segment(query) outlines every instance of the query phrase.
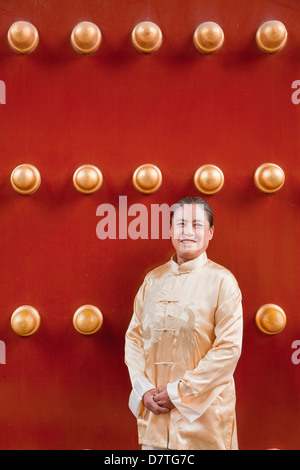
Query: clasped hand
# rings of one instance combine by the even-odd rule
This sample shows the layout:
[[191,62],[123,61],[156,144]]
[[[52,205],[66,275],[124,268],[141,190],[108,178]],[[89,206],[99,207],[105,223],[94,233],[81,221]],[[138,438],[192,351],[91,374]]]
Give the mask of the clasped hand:
[[164,386],[158,389],[155,388],[150,390],[144,394],[143,399],[144,406],[149,410],[156,415],[169,413],[174,406],[169,397],[167,390],[167,386]]

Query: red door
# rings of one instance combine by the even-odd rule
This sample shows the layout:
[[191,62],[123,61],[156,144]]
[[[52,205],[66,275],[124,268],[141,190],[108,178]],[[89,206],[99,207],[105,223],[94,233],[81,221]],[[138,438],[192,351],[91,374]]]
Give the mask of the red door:
[[[229,268],[238,279],[243,295],[245,325],[243,354],[236,371],[238,434],[241,449],[299,449],[299,377],[297,348],[300,335],[298,316],[299,298],[299,218],[300,168],[298,164],[300,109],[297,105],[299,70],[300,35],[298,29],[300,10],[297,0],[283,2],[238,0],[178,1],[74,0],[70,2],[0,0],[1,12],[0,24],[1,84],[0,94],[1,144],[0,190],[1,198],[1,294],[0,303],[1,375],[0,448],[7,449],[138,449],[135,419],[126,406],[131,386],[123,359],[124,335],[131,317],[134,296],[147,270],[168,260],[172,253],[171,241],[164,239],[130,237],[126,229],[135,218],[133,204],[141,204],[148,209],[149,219],[154,204],[172,204],[185,195],[202,195],[194,183],[194,174],[203,164],[215,165],[224,174],[224,186],[214,194],[204,195],[214,208],[216,230],[207,254],[211,259]],[[259,27],[270,19],[279,21],[287,28],[287,44],[278,53],[263,52],[254,39]],[[140,52],[132,45],[131,34],[136,25],[147,20],[159,25],[162,35],[162,45],[152,54]],[[216,22],[224,31],[224,43],[216,53],[202,53],[193,44],[193,35],[198,25],[208,21]],[[24,20],[35,26],[39,39],[32,53],[17,53],[8,43],[7,34],[13,23]],[[86,54],[75,50],[70,41],[72,30],[83,21],[93,22],[101,32],[101,45],[94,53]],[[273,193],[261,191],[254,183],[254,173],[264,162],[278,165],[286,177],[283,186]],[[36,167],[42,180],[40,186],[30,195],[15,191],[10,180],[13,170],[24,164]],[[137,190],[132,181],[132,174],[142,164],[153,164],[161,171],[162,183],[156,191],[146,194]],[[77,190],[73,181],[74,172],[83,165],[93,165],[102,172],[103,182],[97,191],[85,194]],[[110,204],[116,211],[116,238],[100,239],[99,224],[104,204]],[[279,310],[265,318],[266,334],[255,323],[256,311],[265,304],[274,304],[284,310],[287,326],[279,333],[276,329],[284,317]],[[76,310],[86,304],[98,308],[103,316],[103,326],[96,332],[98,312],[80,316],[81,333],[74,328],[73,319]],[[27,166],[24,173],[13,174],[26,191],[37,175]],[[270,189],[283,174],[271,167],[261,177]],[[94,184],[100,174],[89,170],[79,182]],[[39,317],[40,325],[35,333],[22,337],[19,333],[35,325]],[[34,307],[25,315],[10,317],[21,306]],[[122,195],[128,206],[118,207]],[[26,39],[36,38],[29,30]]]

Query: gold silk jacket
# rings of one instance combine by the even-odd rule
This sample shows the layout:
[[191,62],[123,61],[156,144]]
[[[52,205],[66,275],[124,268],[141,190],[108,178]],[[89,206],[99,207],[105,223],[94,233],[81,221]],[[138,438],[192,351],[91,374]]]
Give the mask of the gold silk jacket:
[[[125,349],[125,361],[128,367],[133,388],[129,400],[129,407],[137,418],[139,440],[140,444],[162,448],[196,450],[238,449],[236,428],[235,409],[236,396],[233,375],[241,352],[242,338],[242,316],[241,293],[236,280],[232,273],[225,268],[209,260],[205,252],[198,257],[179,266],[173,259],[149,272],[146,276],[135,298],[133,316],[126,334]],[[155,415],[143,407],[142,398],[146,391],[167,385],[168,394],[175,407],[167,414]]]

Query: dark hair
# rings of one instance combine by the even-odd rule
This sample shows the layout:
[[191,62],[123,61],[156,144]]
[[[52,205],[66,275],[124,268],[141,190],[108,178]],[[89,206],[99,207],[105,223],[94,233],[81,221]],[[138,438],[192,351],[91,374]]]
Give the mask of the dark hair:
[[210,228],[213,226],[214,222],[214,218],[212,209],[210,205],[210,204],[200,197],[185,197],[181,199],[178,202],[172,206],[172,209],[170,215],[170,223],[172,226],[172,221],[174,214],[175,210],[179,207],[181,207],[185,204],[194,204],[203,205],[206,216],[210,226]]

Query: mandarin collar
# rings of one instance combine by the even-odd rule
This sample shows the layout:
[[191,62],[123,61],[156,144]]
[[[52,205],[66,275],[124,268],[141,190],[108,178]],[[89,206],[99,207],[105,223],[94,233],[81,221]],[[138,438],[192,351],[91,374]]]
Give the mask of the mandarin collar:
[[179,266],[175,260],[176,258],[176,254],[172,255],[171,260],[171,269],[173,273],[177,274],[189,272],[193,271],[204,265],[207,261],[207,255],[205,250],[201,255],[189,261],[183,263]]

